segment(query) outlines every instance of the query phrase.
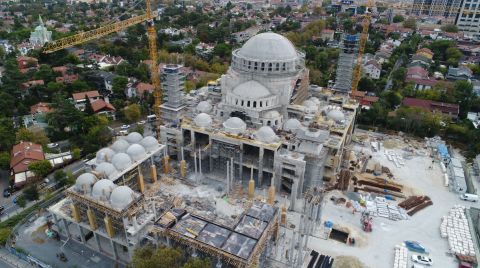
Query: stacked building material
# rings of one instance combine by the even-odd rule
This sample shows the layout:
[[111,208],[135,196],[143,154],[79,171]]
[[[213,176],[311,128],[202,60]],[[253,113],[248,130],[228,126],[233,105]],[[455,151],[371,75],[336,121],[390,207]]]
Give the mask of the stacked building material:
[[408,216],[406,215],[404,210],[400,209],[397,205],[391,204],[388,203],[385,198],[380,197],[376,197],[373,201],[367,201],[366,204],[366,210],[371,214],[369,215],[387,218],[393,220],[403,220],[408,218]]
[[450,210],[448,215],[443,217],[440,227],[441,236],[448,239],[449,247],[451,252],[456,255],[471,256],[475,256],[475,251],[473,242],[465,212],[465,206],[456,205]]
[[433,205],[433,203],[429,197],[427,196],[412,196],[404,200],[398,205],[406,210],[408,215],[411,216],[428,206]]
[[396,246],[395,247],[395,255],[393,268],[407,268],[408,262],[408,251],[406,247],[402,245],[398,245]]

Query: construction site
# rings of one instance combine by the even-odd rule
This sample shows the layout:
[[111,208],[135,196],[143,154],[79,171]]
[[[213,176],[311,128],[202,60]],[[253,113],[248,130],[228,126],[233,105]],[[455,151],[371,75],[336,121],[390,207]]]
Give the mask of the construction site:
[[[52,218],[46,224],[46,233],[57,234],[61,241],[75,240],[90,250],[101,253],[112,260],[112,265],[128,265],[137,247],[163,245],[182,248],[188,256],[208,257],[215,267],[396,267],[411,267],[412,245],[433,260],[438,267],[455,267],[460,261],[475,264],[478,253],[478,233],[472,222],[478,222],[478,211],[469,209],[471,204],[460,200],[459,194],[474,193],[477,181],[470,180],[462,156],[437,138],[421,140],[357,130],[355,124],[360,105],[348,96],[349,91],[356,91],[361,72],[360,67],[370,20],[367,12],[362,35],[344,35],[335,85],[332,90],[309,84],[309,70],[305,66],[305,55],[283,36],[269,32],[253,36],[241,47],[232,51],[232,62],[227,72],[204,88],[184,93],[185,76],[180,72],[181,66],[170,64],[159,70],[155,64],[151,72],[162,74],[161,91],[159,76],[152,75],[157,119],[156,137],[132,133],[115,139],[111,145],[98,151],[95,158],[86,163],[88,168],[65,193],[65,197],[47,209]],[[149,9],[146,16],[137,18],[131,25],[151,19],[152,15]],[[154,33],[149,41],[156,52]],[[155,51],[151,60],[157,61]]]

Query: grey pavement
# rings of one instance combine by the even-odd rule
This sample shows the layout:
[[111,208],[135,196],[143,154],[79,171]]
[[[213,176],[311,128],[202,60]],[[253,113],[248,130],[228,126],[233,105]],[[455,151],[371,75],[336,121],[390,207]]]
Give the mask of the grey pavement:
[[[62,240],[58,241],[54,239],[47,238],[43,231],[39,232],[34,231],[32,234],[32,223],[27,222],[18,229],[18,234],[15,240],[16,246],[21,248],[37,259],[54,267],[67,267],[90,268],[92,267],[99,268],[124,267],[121,264],[116,266],[115,262],[103,254],[90,249],[72,238],[68,239],[63,237]],[[62,252],[63,252],[67,258],[67,262],[63,262],[57,258],[56,254]]]
[[0,267],[11,267],[15,268],[31,267],[31,265],[27,262],[11,254],[4,248],[0,248]]

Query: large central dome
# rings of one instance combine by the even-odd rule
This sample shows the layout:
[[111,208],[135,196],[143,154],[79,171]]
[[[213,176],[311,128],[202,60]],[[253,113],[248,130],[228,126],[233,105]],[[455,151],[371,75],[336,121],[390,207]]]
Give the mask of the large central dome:
[[248,40],[238,51],[238,55],[252,60],[263,61],[275,61],[294,60],[298,58],[298,54],[294,46],[288,39],[281,35],[274,33],[269,32],[267,33],[262,33],[255,36]]

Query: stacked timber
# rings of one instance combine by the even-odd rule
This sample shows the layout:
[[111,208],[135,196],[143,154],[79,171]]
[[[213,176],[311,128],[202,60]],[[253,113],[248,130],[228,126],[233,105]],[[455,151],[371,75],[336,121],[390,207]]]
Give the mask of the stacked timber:
[[433,203],[429,197],[427,196],[411,196],[399,204],[400,207],[404,208],[407,212],[408,215],[411,216],[415,214],[419,211],[431,205],[433,205]]

